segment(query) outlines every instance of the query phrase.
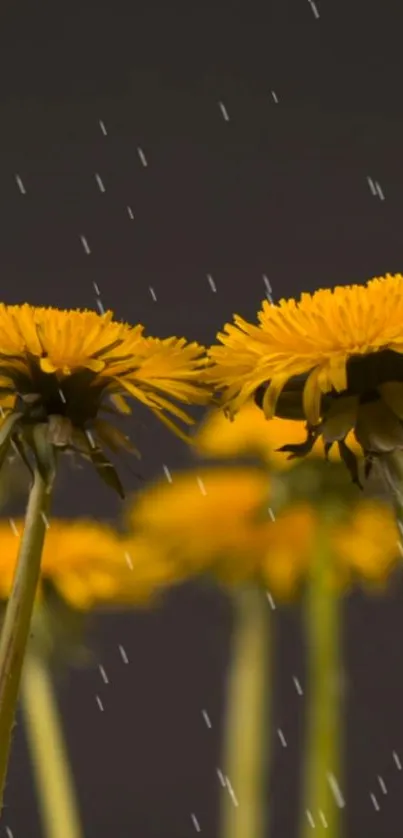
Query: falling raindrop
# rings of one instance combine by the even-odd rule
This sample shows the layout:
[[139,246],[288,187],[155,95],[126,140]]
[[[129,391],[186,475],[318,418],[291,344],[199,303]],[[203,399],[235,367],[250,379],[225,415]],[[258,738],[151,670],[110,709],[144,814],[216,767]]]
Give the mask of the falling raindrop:
[[324,828],[328,828],[328,824],[324,814],[322,810],[319,810],[319,817],[321,821]]
[[339,785],[335,777],[332,773],[328,773],[327,777],[329,785],[334,797],[336,804],[339,808],[344,808],[345,804],[345,801],[340,789]]
[[235,807],[239,807],[239,803],[237,799],[230,781],[227,775],[225,778],[227,788],[230,795],[232,801]]
[[375,187],[378,195],[379,197],[382,201],[385,200],[385,197],[382,189],[379,183],[376,180],[375,185]]
[[212,291],[216,293],[217,291],[216,285],[211,274],[207,274],[207,279],[212,289]]
[[225,121],[229,122],[229,115],[227,110],[224,104],[221,101],[218,103],[222,114]]
[[45,525],[45,528],[48,530],[50,528],[50,524],[48,519],[44,511],[41,511],[41,517]]
[[167,480],[170,483],[172,483],[172,477],[169,468],[164,463],[163,465],[163,470]]
[[222,770],[218,768],[216,769],[219,780],[222,786],[222,787],[226,787],[226,781],[222,771],[220,771]]
[[316,19],[318,19],[320,15],[317,7],[315,3],[313,0],[309,0],[310,5],[314,15]]
[[197,477],[197,482],[199,487],[202,494],[202,495],[206,496],[207,492],[205,488],[203,480],[199,477]]
[[392,755],[396,765],[399,771],[402,770],[402,765],[399,757],[395,750]]
[[279,727],[277,731],[281,743],[284,748],[288,747],[287,746],[287,743],[284,735],[282,730]]
[[90,430],[86,429],[85,431],[85,435],[86,435],[91,447],[95,449],[96,447],[95,441],[93,436]]
[[303,690],[301,685],[297,677],[294,676],[293,678],[293,682],[295,686],[297,693],[302,696],[303,694]]
[[315,823],[312,815],[310,811],[311,810],[306,810],[306,815],[309,823],[312,828],[315,828]]
[[266,592],[267,598],[269,602],[270,606],[272,610],[276,610],[276,606],[272,596],[270,592]]
[[106,190],[105,186],[99,174],[97,173],[96,172],[95,177],[96,181],[100,191],[104,193]]
[[126,551],[124,555],[125,555],[125,558],[130,570],[133,570],[133,565],[132,560],[130,554]]
[[382,792],[385,796],[387,794],[387,790],[386,785],[383,779],[380,775],[378,775],[377,779]]
[[21,177],[17,174],[15,175],[15,179],[21,193],[22,194],[26,194],[26,189],[22,181]]
[[269,302],[273,304],[272,287],[267,275],[263,274],[262,278],[264,283],[266,287],[266,296],[269,301]]
[[122,659],[125,664],[128,664],[129,661],[125,648],[121,645],[118,646]]
[[194,826],[197,832],[201,832],[201,828],[199,823],[194,813],[191,813],[191,818]]
[[372,179],[370,176],[367,176],[367,181],[369,185],[370,189],[371,192],[373,196],[376,196],[377,193],[376,188]]
[[210,728],[210,730],[212,726],[211,721],[206,710],[203,709],[202,711],[202,715],[208,728]]
[[91,252],[88,242],[85,236],[84,235],[80,235],[80,239],[82,243],[84,250],[87,255],[89,255]]
[[146,158],[145,154],[142,148],[138,146],[137,150],[140,160],[143,166],[146,167],[148,166],[148,162]]
[[14,520],[13,518],[9,518],[9,520],[10,526],[15,536],[18,537],[20,535]]

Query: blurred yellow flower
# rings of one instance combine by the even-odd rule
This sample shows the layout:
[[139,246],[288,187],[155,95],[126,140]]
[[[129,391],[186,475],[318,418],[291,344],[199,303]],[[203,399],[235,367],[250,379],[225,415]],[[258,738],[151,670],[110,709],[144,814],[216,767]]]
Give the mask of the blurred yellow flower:
[[244,541],[247,548],[251,525],[260,518],[267,519],[270,496],[270,482],[266,474],[258,469],[211,469],[205,468],[195,472],[175,474],[172,484],[164,482],[157,483],[136,496],[134,501],[128,508],[128,522],[130,527],[157,542],[162,551],[169,551],[178,557],[177,568],[180,573],[181,562],[192,570],[202,569],[209,560],[214,560],[217,554],[244,549]]
[[333,548],[338,557],[340,573],[361,575],[370,583],[379,584],[385,581],[391,568],[395,563],[401,552],[396,523],[391,510],[385,505],[373,500],[366,500],[359,503],[348,520],[335,528],[331,535],[333,544]]
[[398,533],[392,511],[384,504],[374,501],[361,501],[352,506],[342,505],[323,510],[307,502],[289,504],[274,517],[270,508],[271,483],[259,469],[239,468],[206,468],[199,473],[193,472],[175,475],[172,484],[160,483],[151,487],[131,503],[128,514],[130,525],[153,543],[174,567],[179,579],[208,571],[225,584],[234,585],[257,581],[281,599],[289,597],[310,572],[320,543],[325,544],[324,554],[328,564],[325,573],[331,586],[344,590],[358,578],[372,582],[385,580],[398,557]]
[[[41,579],[50,581],[61,597],[72,607],[79,610],[86,610],[97,607],[121,607],[145,602],[163,586],[173,581],[173,569],[165,562],[161,553],[157,553],[150,542],[142,538],[131,539],[129,543],[122,539],[109,527],[89,520],[70,521],[57,519],[52,521],[45,543],[41,568]],[[7,599],[10,592],[23,522],[16,521],[12,530],[8,521],[1,521],[0,526],[0,599]],[[38,595],[42,595],[41,586]]]
[[[254,454],[279,468],[288,468],[295,465],[295,460],[289,458],[289,454],[278,450],[285,444],[302,445],[306,439],[306,422],[275,417],[268,423],[264,414],[254,401],[248,401],[231,420],[220,410],[211,411],[194,436],[196,451],[205,456],[221,458]],[[324,458],[324,440],[320,437],[316,441],[309,455],[318,458]],[[355,439],[353,432],[349,432],[346,441],[347,445],[358,456],[362,450]],[[329,454],[329,459],[336,462],[341,462],[339,448],[331,447]]]

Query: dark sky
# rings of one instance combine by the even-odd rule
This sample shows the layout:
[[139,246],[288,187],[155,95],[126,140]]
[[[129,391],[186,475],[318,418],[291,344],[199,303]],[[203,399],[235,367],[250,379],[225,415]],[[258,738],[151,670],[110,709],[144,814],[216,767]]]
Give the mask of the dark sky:
[[[309,0],[266,0],[262,2],[188,2],[171,1],[34,3],[5,0],[0,15],[0,233],[1,297],[7,302],[74,307],[95,307],[94,281],[98,284],[105,307],[161,336],[179,334],[208,343],[234,310],[252,318],[264,294],[263,274],[269,278],[275,298],[335,283],[344,284],[403,269],[403,101],[402,14],[393,0],[368,3],[363,0],[317,0],[317,18]],[[215,838],[219,787],[216,771],[230,625],[228,604],[215,594],[191,589],[174,595],[158,613],[96,620],[93,637],[111,683],[104,687],[96,665],[86,672],[73,671],[59,692],[82,804],[86,838],[193,838],[192,811],[196,813],[204,836]],[[401,831],[403,779],[392,761],[392,750],[403,751],[403,596],[397,588],[379,603],[356,595],[346,609],[346,635],[348,752],[346,798],[346,838],[394,838]],[[296,612],[275,612],[279,646],[275,725],[288,732],[289,749],[276,751],[272,789],[273,838],[294,838],[295,793],[301,704],[292,684],[292,675],[303,670],[301,627]],[[8,825],[15,837],[40,838],[21,725],[17,727],[2,838]],[[56,514],[116,518],[120,505],[88,472],[63,472],[55,501]],[[143,451],[142,472],[147,479],[188,461],[186,449],[154,421],[132,426]],[[124,668],[117,650],[123,641],[131,664]],[[200,714],[207,707],[214,726],[208,731]],[[376,775],[384,777],[389,794],[382,798]],[[381,196],[372,194],[367,177],[379,184]],[[374,810],[369,792],[379,796],[380,812]],[[102,694],[106,711],[97,708],[96,695]],[[127,488],[136,488],[136,479],[127,473]],[[80,236],[85,236],[92,253],[86,255]],[[101,193],[95,175],[100,175],[106,191]]]

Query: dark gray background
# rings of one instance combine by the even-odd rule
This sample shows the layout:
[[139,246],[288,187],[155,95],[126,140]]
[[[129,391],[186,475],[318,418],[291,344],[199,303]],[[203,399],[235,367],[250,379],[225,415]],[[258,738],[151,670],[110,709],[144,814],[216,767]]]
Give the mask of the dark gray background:
[[[275,298],[335,283],[361,282],[372,276],[402,270],[403,173],[402,18],[398,3],[339,0],[318,0],[318,20],[308,0],[266,0],[262,2],[104,2],[34,3],[6,0],[0,13],[0,240],[1,298],[5,301],[76,307],[95,306],[94,280],[99,285],[104,305],[131,322],[141,321],[156,335],[182,334],[208,343],[234,310],[252,318],[264,294],[263,273],[269,277]],[[87,838],[191,838],[196,833],[189,814],[195,811],[205,836],[216,836],[220,723],[230,627],[229,607],[219,596],[191,589],[174,595],[158,613],[96,620],[93,637],[111,683],[104,687],[97,668],[73,673],[59,691],[75,772],[80,789]],[[403,753],[402,590],[395,584],[386,599],[372,602],[357,594],[347,606],[346,631],[348,760],[345,810],[348,838],[395,838],[401,831],[403,778],[393,763],[392,750]],[[290,747],[276,750],[272,786],[273,838],[294,838],[298,750],[302,704],[291,681],[294,673],[303,678],[301,627],[295,611],[277,611],[278,665],[275,727],[282,726]],[[40,836],[21,725],[17,726],[1,837],[9,826],[16,838]],[[56,514],[116,518],[120,504],[87,471],[62,473],[55,502]],[[131,427],[143,451],[142,473],[149,478],[187,462],[187,449],[154,421]],[[380,183],[385,200],[372,196],[366,176]],[[117,644],[125,644],[131,664],[123,666]],[[200,714],[206,707],[214,726],[208,731]],[[383,776],[389,794],[382,798],[376,775]],[[382,809],[374,811],[369,792],[376,792]],[[92,252],[86,256],[79,235],[86,235]],[[94,173],[100,173],[107,191],[100,193]],[[27,194],[20,194],[14,175],[21,176]],[[143,148],[149,166],[143,167],[136,148]],[[218,102],[223,101],[231,120],[225,122]],[[213,293],[205,276],[211,273],[218,291]],[[127,472],[127,488],[137,488],[136,480]],[[99,712],[96,695],[101,695],[106,711]]]

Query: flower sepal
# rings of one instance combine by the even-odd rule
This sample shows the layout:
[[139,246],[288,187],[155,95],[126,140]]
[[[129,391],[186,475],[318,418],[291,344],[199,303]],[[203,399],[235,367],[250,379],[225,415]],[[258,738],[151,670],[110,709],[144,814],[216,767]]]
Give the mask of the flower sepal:
[[23,414],[18,412],[13,412],[6,415],[0,427],[0,469],[1,469],[7,457],[12,439],[13,436],[16,432],[23,416]]
[[95,445],[88,444],[87,453],[89,458],[97,473],[106,485],[116,491],[121,499],[125,499],[125,493],[119,476],[113,465],[103,452],[101,448]]
[[47,486],[47,491],[50,492],[53,486],[56,475],[56,450],[54,445],[51,441],[48,423],[38,423],[32,427],[29,441],[35,457],[36,466],[42,478],[45,482]]

